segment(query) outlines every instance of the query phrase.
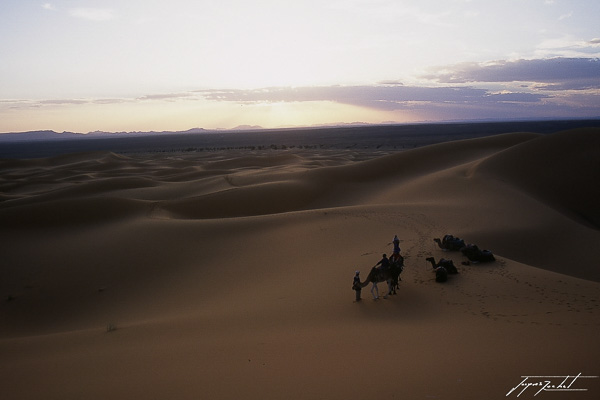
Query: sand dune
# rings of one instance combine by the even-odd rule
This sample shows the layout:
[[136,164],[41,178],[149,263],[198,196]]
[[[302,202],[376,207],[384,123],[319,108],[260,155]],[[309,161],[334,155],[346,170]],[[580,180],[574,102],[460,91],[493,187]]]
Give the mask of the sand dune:
[[[600,130],[586,129],[546,135],[518,133],[444,143],[371,157],[348,150],[278,150],[122,155],[100,152],[27,160],[0,160],[0,239],[3,244],[0,289],[4,301],[0,306],[0,374],[5,395],[10,399],[125,398],[375,399],[380,398],[501,399],[524,379],[520,376],[599,375],[600,279],[596,253],[600,243],[598,198]],[[390,253],[393,234],[399,235],[406,264],[398,296],[373,301],[368,287],[363,290],[363,302],[354,303],[350,280],[357,269],[364,278],[384,252]],[[443,252],[432,240],[449,232],[496,253],[496,263],[463,265],[467,259],[458,252]],[[541,393],[536,397],[596,399],[600,391],[600,378],[580,378],[573,386],[587,391]],[[461,271],[444,284],[436,283],[427,256],[451,258]],[[519,397],[534,398],[533,387]]]
[[504,180],[529,194],[567,214],[581,223],[587,223],[594,229],[600,228],[600,213],[597,200],[600,196],[600,186],[594,183],[600,181],[600,160],[596,151],[600,146],[600,137],[596,129],[582,129],[577,131],[562,132],[512,147],[483,161],[479,166],[477,172],[498,180]]

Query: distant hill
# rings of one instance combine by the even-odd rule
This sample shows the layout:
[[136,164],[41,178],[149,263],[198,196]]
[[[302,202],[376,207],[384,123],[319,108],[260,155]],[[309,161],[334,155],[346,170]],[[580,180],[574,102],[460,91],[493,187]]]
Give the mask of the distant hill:
[[303,148],[342,149],[364,149],[371,148],[393,150],[404,150],[452,140],[467,139],[512,132],[550,133],[584,127],[600,127],[600,119],[593,120],[552,120],[540,121],[459,123],[367,125],[356,124],[316,127],[267,129],[209,130],[198,128],[175,132],[100,132],[78,133],[68,132],[58,133],[51,130],[0,134],[0,158],[39,158],[79,152],[106,151],[121,154],[157,152],[188,152],[236,149],[280,149]]
[[265,128],[261,127],[263,126],[253,125],[240,125],[231,129],[232,131],[249,130],[264,130]]
[[85,135],[70,132],[66,132],[60,133],[50,130],[44,130],[42,131],[34,131],[14,133],[10,133],[0,134],[0,142],[7,142],[30,141],[40,141],[68,139],[72,139],[84,136]]
[[356,129],[391,130],[402,132],[434,128],[440,132],[450,130],[470,131],[483,129],[491,133],[497,133],[517,131],[527,131],[545,133],[581,127],[596,126],[600,125],[600,119],[586,119],[582,120],[574,119],[572,120],[542,120],[520,121],[471,121],[435,123],[397,124],[390,123],[372,124],[360,122],[328,124],[308,127],[265,128],[255,125],[240,125],[230,129],[206,129],[197,127],[182,131],[145,131],[117,132],[95,131],[86,133],[66,132],[56,132],[52,130],[47,130],[20,132],[0,133],[0,143],[36,142],[62,140],[81,139],[106,139],[129,138],[153,136],[164,136],[232,133],[268,133],[318,131],[337,132]]
[[87,133],[63,132],[62,133],[49,130],[4,133],[0,133],[0,143],[31,141],[47,141],[62,140],[100,138],[108,138],[127,137],[172,134],[190,134],[207,133],[214,132],[201,128],[193,128],[185,131],[152,131],[144,132],[140,131],[128,132],[115,132],[95,131]]

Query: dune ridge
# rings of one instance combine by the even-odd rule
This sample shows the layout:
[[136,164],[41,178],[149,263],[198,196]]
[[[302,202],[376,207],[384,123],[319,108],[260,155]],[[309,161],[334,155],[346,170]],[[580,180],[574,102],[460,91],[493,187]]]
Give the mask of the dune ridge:
[[479,164],[477,172],[498,180],[504,180],[544,202],[553,206],[578,219],[578,222],[587,223],[594,229],[600,229],[600,212],[595,201],[600,195],[600,186],[593,183],[600,182],[600,160],[597,156],[597,149],[600,145],[600,136],[597,129],[580,129],[576,131],[567,131],[540,138],[536,141],[512,147],[483,161]]
[[[483,138],[459,140],[398,152],[357,153],[353,150],[277,150],[123,155],[99,152],[26,160],[0,160],[0,240],[3,244],[3,260],[0,269],[0,374],[8,398],[177,398],[182,399],[243,397],[253,399],[371,399],[387,397],[470,399],[502,399],[526,375],[600,375],[597,361],[600,349],[595,343],[600,327],[600,279],[595,252],[600,244],[597,207],[600,128],[544,135],[520,132]],[[363,278],[384,253],[391,253],[391,238],[397,233],[405,262],[398,295],[374,301],[367,286],[362,292],[363,301],[354,304],[350,281],[357,269]],[[432,240],[450,232],[495,253],[495,263],[471,264],[460,252],[443,252]],[[426,257],[452,259],[460,272],[444,284],[437,283]],[[580,380],[577,399],[595,399],[600,391],[600,378]]]

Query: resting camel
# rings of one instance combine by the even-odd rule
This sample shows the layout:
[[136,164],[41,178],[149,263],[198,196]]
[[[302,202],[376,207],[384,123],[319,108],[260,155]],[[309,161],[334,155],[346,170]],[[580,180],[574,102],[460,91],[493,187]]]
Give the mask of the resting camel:
[[391,260],[389,270],[383,271],[377,267],[373,267],[363,283],[361,281],[361,287],[365,287],[370,283],[372,283],[371,293],[376,301],[379,297],[379,293],[377,284],[381,282],[387,282],[388,286],[388,292],[383,298],[387,298],[388,295],[395,294],[398,287],[399,276],[403,269],[403,257],[399,255],[398,256],[397,260]]
[[427,262],[428,260],[432,265],[433,269],[438,269],[436,268],[442,267],[446,269],[448,273],[453,274],[457,274],[458,272],[457,268],[454,265],[453,261],[442,258],[436,263],[434,257],[425,258]]
[[470,261],[475,263],[480,262],[491,262],[496,260],[492,252],[488,250],[480,250],[475,244],[470,244],[461,249],[461,251]]
[[436,279],[435,277],[436,282],[446,282],[448,278],[448,274],[447,269],[441,266],[436,268],[435,267]]
[[457,251],[462,249],[465,245],[465,240],[446,234],[441,241],[438,237],[433,239],[438,245],[442,249],[446,251]]

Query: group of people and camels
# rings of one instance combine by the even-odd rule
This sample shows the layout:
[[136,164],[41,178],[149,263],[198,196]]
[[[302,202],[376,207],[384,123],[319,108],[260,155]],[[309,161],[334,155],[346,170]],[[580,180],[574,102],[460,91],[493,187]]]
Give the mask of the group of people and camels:
[[[400,253],[399,239],[396,234],[392,242],[394,247],[392,256],[388,258],[386,254],[382,254],[382,259],[372,268],[364,281],[360,280],[360,272],[356,270],[352,288],[356,293],[356,301],[361,301],[361,290],[370,283],[372,284],[371,293],[375,301],[379,299],[379,292],[377,284],[385,281],[388,285],[388,292],[382,297],[386,298],[391,295],[396,295],[399,288],[400,275],[404,268],[404,258]],[[464,240],[447,233],[442,239],[436,238],[433,239],[443,251],[460,251],[468,258],[469,262],[477,263],[484,262],[490,262],[495,260],[493,253],[488,250],[481,250],[477,245],[471,244],[466,244]],[[431,264],[436,274],[436,282],[445,282],[448,278],[448,274],[457,274],[458,271],[452,260],[442,258],[436,262],[434,257],[429,257],[425,260]]]
[[374,299],[378,301],[379,297],[378,283],[385,282],[388,284],[388,292],[382,297],[386,298],[390,295],[395,295],[399,287],[400,275],[404,267],[404,259],[400,252],[399,239],[396,234],[392,242],[394,247],[392,255],[388,258],[386,254],[383,254],[381,259],[371,270],[364,281],[360,281],[360,272],[356,270],[352,288],[356,294],[356,301],[361,301],[361,289],[372,283],[371,293]]

